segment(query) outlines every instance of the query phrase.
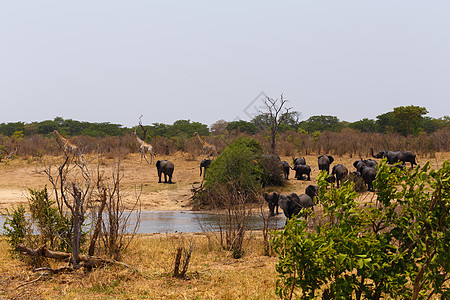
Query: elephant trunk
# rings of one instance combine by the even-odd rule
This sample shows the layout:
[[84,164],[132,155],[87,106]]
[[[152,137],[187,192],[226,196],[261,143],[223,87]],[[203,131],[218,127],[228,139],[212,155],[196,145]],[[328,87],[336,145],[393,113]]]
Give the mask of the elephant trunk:
[[370,148],[372,157],[376,158],[375,154],[374,156],[373,148],[372,147]]

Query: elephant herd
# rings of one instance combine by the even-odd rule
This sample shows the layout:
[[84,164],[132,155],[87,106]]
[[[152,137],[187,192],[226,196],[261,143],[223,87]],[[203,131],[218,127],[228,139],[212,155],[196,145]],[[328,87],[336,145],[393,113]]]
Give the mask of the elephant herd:
[[[318,194],[318,185],[309,185],[305,190],[304,194],[298,195],[295,193],[284,195],[274,192],[270,194],[264,192],[263,196],[268,204],[271,217],[278,214],[278,208],[281,207],[287,219],[299,213],[302,208],[310,208],[314,209],[315,204],[314,199]],[[325,179],[332,184],[336,183],[338,188],[348,178],[349,170],[343,164],[337,164],[333,166],[330,174],[330,166],[335,161],[332,155],[320,155],[317,160],[319,171],[326,171],[330,175]],[[392,168],[403,168],[408,161],[412,166],[417,165],[416,160],[416,155],[411,151],[382,151],[376,154],[371,147],[371,157],[380,159],[385,158]],[[373,185],[377,172],[377,162],[372,159],[362,159],[362,158],[352,163],[356,171],[350,172],[355,176],[361,178],[367,186],[369,191],[373,191]],[[282,161],[276,156],[285,180],[289,179],[290,170],[294,170],[296,180],[311,180],[311,168],[306,162],[304,157],[294,158],[292,168],[287,161]],[[167,160],[157,160],[156,165],[160,184],[162,174],[164,174],[165,182],[172,183],[172,177],[174,169],[174,164]],[[203,159],[200,163],[200,177],[211,164],[213,160],[207,159]]]
[[[278,207],[281,207],[287,219],[299,213],[302,208],[313,208],[315,204],[314,199],[318,193],[318,187],[315,185],[309,185],[306,189],[304,194],[298,196],[295,192],[288,195],[282,195],[276,192],[269,194],[264,192],[263,196],[269,206],[270,216],[278,215]],[[348,178],[349,170],[343,164],[337,164],[333,166],[330,174],[330,167],[334,160],[333,156],[329,155],[322,155],[318,157],[318,165],[319,171],[326,171],[329,175],[326,180],[331,183],[336,183],[338,188]],[[386,159],[391,168],[398,168],[403,169],[408,161],[412,166],[417,165],[416,156],[413,151],[384,151],[374,154],[373,149],[370,147],[372,158]],[[356,177],[362,178],[363,182],[367,185],[368,190],[373,192],[373,181],[375,180],[377,172],[377,162],[372,159],[361,159],[352,163],[356,171],[350,172]],[[299,180],[310,180],[311,168],[306,162],[304,156],[293,160],[294,167],[290,167],[288,162],[284,161],[280,161],[280,167],[285,179],[288,180],[290,168],[295,171],[295,178]]]

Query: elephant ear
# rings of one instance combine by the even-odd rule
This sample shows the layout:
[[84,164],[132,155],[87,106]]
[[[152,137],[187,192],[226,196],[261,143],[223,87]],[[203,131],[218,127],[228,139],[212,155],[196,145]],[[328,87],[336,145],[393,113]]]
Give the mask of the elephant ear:
[[333,156],[329,155],[328,156],[330,163],[330,165],[333,161],[334,163],[334,159]]
[[291,203],[290,205],[291,199],[289,198],[285,195],[280,195],[279,198],[279,205],[280,207],[283,211],[286,217],[289,218],[290,216],[290,209]]
[[280,196],[280,194],[276,192],[275,191],[272,195],[272,198],[274,201],[278,201]]
[[265,201],[269,202],[268,195],[267,193],[263,193],[263,197],[265,200]]
[[300,200],[299,196],[295,193],[292,193],[287,196],[290,200],[291,198],[291,201],[299,203],[299,198]]
[[313,198],[318,195],[319,191],[319,189],[317,185],[311,185],[307,187],[309,190],[311,194],[309,195]]

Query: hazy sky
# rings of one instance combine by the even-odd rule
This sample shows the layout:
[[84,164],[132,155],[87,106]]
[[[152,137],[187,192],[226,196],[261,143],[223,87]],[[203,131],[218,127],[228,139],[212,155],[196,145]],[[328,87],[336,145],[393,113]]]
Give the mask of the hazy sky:
[[221,118],[230,121],[238,118],[249,120],[261,105],[261,94],[278,99],[282,93],[292,109],[301,112],[302,121],[314,115],[332,115],[349,122],[367,118],[374,119],[398,106],[415,105],[427,107],[430,116],[435,118],[450,114],[450,0],[424,1],[405,0],[349,1],[161,1],[60,1],[20,1],[0,0],[0,123],[22,121],[27,123],[60,117],[82,121],[118,123],[127,126],[137,125],[141,114],[144,125],[159,122],[171,124],[178,119],[188,119],[210,125]]

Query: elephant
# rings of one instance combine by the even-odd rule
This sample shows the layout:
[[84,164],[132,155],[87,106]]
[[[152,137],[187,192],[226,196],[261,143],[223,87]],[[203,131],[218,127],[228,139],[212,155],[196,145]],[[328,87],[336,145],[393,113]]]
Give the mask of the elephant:
[[296,178],[299,180],[303,180],[303,176],[304,174],[307,175],[307,179],[305,180],[312,180],[310,179],[311,167],[308,165],[293,165],[295,166],[291,169],[294,170],[296,172],[295,177]]
[[209,167],[213,160],[209,159],[203,159],[200,164],[200,176],[202,176],[202,168],[204,168],[205,172],[208,167]]
[[334,174],[337,184],[338,189],[341,182],[342,185],[342,182],[344,179],[348,174],[348,170],[345,166],[341,164],[336,164],[338,165],[333,166],[331,175],[332,174],[333,176]]
[[264,198],[267,202],[269,206],[270,216],[275,216],[275,208],[276,210],[276,214],[278,214],[279,202],[280,193],[274,192],[272,194],[264,193],[263,196]]
[[397,162],[401,162],[406,165],[406,162],[410,162],[411,166],[417,165],[416,160],[416,156],[414,152],[410,151],[381,151],[375,155],[373,151],[373,148],[370,148],[372,157],[377,158],[386,158],[389,164],[393,164]]
[[361,159],[356,161],[353,164],[353,165],[359,174],[359,176],[361,171],[360,170],[363,166],[367,166],[368,165],[364,162],[365,161]]
[[304,208],[310,208],[314,209],[314,198],[318,193],[318,187],[315,185],[309,185],[305,190],[305,194],[301,194],[299,197],[296,193],[292,193],[288,195],[280,195],[279,200],[279,204],[283,211],[287,219],[286,222],[291,218],[296,215]]
[[325,177],[325,181],[329,182],[327,183],[333,183],[333,185],[336,181],[336,178],[334,174],[330,174],[326,179]]
[[282,161],[279,163],[282,170],[284,176],[287,181],[289,176],[290,170],[291,167],[290,167],[288,162],[284,161]]
[[367,184],[368,188],[369,191],[373,191],[373,181],[375,180],[377,172],[375,168],[365,165],[360,168],[360,170],[361,176],[366,184]]
[[163,172],[164,174],[165,183],[167,183],[167,177],[168,175],[169,179],[168,183],[172,183],[172,176],[174,169],[174,164],[171,162],[167,160],[159,160],[156,162],[156,166],[158,174],[159,179],[158,183],[161,183],[161,176]]
[[411,166],[411,168],[415,165],[417,165],[415,152],[410,151],[400,151],[399,155],[397,156],[399,161],[400,161],[404,164],[406,164],[406,162],[410,162]]
[[304,157],[298,157],[300,158],[296,158],[293,160],[294,166],[297,165],[306,165],[306,161]]
[[329,169],[330,165],[334,160],[334,158],[330,155],[323,155],[318,157],[318,164],[319,170],[323,170],[328,172],[326,173],[329,173]]
[[378,164],[377,163],[375,160],[369,159],[365,159],[364,161],[361,157],[361,159],[354,162],[353,165],[356,169],[360,176],[361,170],[361,168],[364,166],[368,166],[376,169]]

